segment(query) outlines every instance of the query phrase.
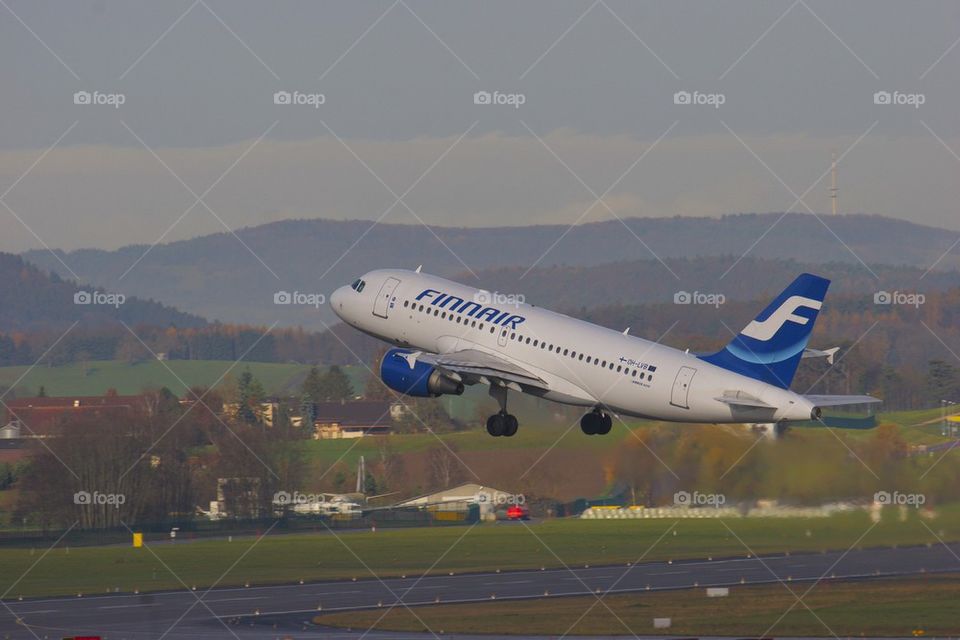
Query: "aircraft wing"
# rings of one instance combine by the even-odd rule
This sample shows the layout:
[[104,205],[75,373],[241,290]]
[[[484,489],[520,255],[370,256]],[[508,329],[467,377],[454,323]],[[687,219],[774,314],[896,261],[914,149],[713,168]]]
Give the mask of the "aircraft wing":
[[804,397],[812,402],[815,406],[820,407],[840,406],[879,403],[883,401],[868,395],[805,395]]
[[480,381],[499,380],[509,383],[533,386],[546,389],[548,384],[536,375],[509,361],[499,357],[479,350],[468,349],[444,354],[430,354],[422,353],[414,354],[417,360],[430,364],[448,372]]

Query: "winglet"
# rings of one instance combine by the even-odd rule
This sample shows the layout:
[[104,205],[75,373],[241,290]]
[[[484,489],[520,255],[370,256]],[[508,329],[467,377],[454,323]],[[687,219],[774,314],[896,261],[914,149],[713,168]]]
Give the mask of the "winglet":
[[421,264],[416,268],[415,273],[417,273],[417,274],[421,273],[422,267],[423,265]]

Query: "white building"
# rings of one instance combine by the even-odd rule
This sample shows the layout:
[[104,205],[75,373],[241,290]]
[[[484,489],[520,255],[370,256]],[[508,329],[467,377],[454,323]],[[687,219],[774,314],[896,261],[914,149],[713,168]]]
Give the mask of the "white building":
[[415,507],[440,511],[462,511],[468,509],[470,505],[479,505],[481,519],[494,519],[496,509],[505,508],[513,504],[522,504],[524,500],[523,496],[474,483],[468,483],[448,489],[421,496],[399,503],[396,507]]

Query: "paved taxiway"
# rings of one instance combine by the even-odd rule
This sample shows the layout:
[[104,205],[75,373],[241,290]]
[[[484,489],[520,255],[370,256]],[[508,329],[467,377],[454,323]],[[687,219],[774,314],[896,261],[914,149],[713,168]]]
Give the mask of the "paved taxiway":
[[401,601],[405,605],[555,597],[608,592],[617,593],[747,584],[806,581],[822,579],[852,579],[915,574],[925,572],[960,572],[960,545],[937,545],[930,546],[872,549],[780,556],[747,557],[556,569],[380,579],[371,576],[360,580],[191,591],[164,592],[149,594],[116,594],[84,597],[2,601],[0,608],[0,632],[3,638],[57,638],[68,635],[96,634],[117,638],[157,638],[168,632],[165,637],[244,638],[248,637],[317,636],[330,631],[305,626],[317,612],[386,607]]

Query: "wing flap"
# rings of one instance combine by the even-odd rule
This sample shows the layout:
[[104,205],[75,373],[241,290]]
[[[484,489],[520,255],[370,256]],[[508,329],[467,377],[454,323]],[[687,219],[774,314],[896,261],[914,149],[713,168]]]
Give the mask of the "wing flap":
[[545,381],[522,367],[504,359],[485,352],[473,349],[468,349],[444,354],[418,354],[417,359],[447,371],[463,376],[492,379],[524,385],[531,385],[543,388],[547,387]]

